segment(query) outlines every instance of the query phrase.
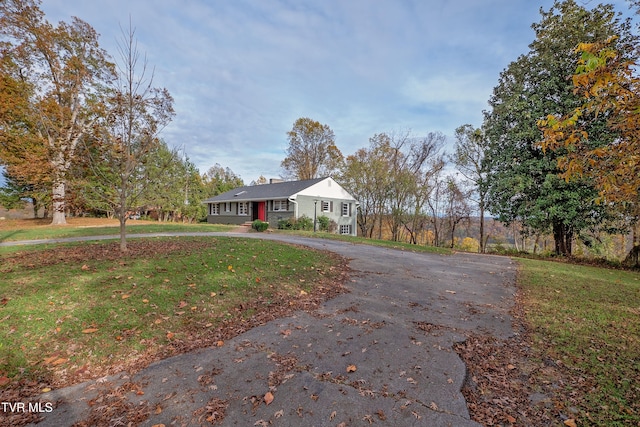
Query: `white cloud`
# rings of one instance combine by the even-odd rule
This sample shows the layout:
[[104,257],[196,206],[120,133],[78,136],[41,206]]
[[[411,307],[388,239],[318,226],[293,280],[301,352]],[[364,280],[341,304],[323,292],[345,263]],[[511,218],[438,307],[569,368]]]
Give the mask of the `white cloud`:
[[146,53],[149,65],[155,67],[155,84],[166,87],[174,97],[177,116],[162,136],[168,143],[184,148],[202,172],[217,162],[239,174],[248,182],[261,175],[278,176],[287,142],[286,133],[297,118],[307,116],[329,125],[334,130],[339,148],[347,155],[368,144],[368,140],[374,133],[411,129],[416,135],[438,130],[451,135],[457,126],[467,123],[478,125],[500,71],[526,50],[534,35],[529,25],[539,20],[539,5],[549,8],[553,0],[373,0],[182,0],[91,0],[46,0],[41,6],[50,21],[68,20],[72,14],[88,22],[102,35],[101,42],[108,51],[115,54],[115,40],[121,36],[119,24],[127,28],[130,16],[142,51]]

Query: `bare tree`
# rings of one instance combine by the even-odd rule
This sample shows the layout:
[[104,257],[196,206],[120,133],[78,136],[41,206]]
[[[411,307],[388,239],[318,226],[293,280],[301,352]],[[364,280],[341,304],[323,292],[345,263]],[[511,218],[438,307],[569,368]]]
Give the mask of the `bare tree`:
[[457,128],[455,132],[456,139],[455,150],[450,160],[455,164],[458,170],[475,189],[476,202],[478,206],[480,226],[479,233],[479,252],[484,253],[486,249],[486,241],[484,229],[484,219],[487,201],[487,178],[488,166],[485,160],[485,154],[488,148],[488,143],[481,129],[474,129],[472,125],[467,124]]
[[174,115],[173,100],[167,90],[153,87],[153,71],[148,77],[148,72],[146,59],[141,59],[135,39],[135,31],[130,25],[128,33],[123,30],[123,37],[118,46],[119,59],[118,66],[118,77],[115,84],[111,87],[105,103],[105,112],[104,119],[96,129],[91,139],[87,139],[87,151],[90,155],[90,166],[94,173],[98,184],[93,191],[94,196],[105,206],[111,207],[120,221],[120,250],[126,252],[126,223],[129,211],[137,205],[150,183],[145,165],[159,146],[158,134],[170,121]]
[[446,213],[446,218],[450,239],[450,246],[452,249],[455,245],[455,232],[459,224],[463,221],[467,221],[470,219],[471,209],[469,202],[469,191],[467,191],[456,182],[454,178],[449,176],[445,181]]
[[408,131],[400,134],[377,134],[370,138],[370,147],[359,150],[353,155],[347,157],[342,173],[338,179],[359,201],[358,223],[363,236],[373,237],[377,230],[377,237],[382,238],[383,220],[388,222],[392,240],[397,241],[405,238],[404,233],[408,231],[411,242],[417,243],[418,224],[424,220],[424,205],[431,191],[433,177],[438,174],[445,163],[440,150],[444,143],[444,135],[437,133],[430,133],[424,138],[412,137]]

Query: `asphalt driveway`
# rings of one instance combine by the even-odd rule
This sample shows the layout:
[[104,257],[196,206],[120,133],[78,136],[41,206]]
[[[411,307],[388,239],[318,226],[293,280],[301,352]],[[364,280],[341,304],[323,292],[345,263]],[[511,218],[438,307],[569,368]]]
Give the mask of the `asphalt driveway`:
[[371,425],[408,426],[478,426],[469,417],[465,401],[460,391],[465,378],[466,367],[451,347],[470,333],[487,333],[504,339],[513,334],[510,310],[513,304],[515,266],[509,258],[468,254],[438,255],[411,252],[328,240],[253,233],[241,237],[275,239],[332,251],[349,258],[353,273],[347,285],[350,291],[326,302],[316,314],[298,312],[290,317],[275,320],[238,336],[221,347],[210,348],[160,361],[133,375],[126,373],[43,394],[41,399],[61,402],[38,426],[69,426],[86,419],[89,409],[88,402],[107,386],[112,390],[120,384],[138,384],[136,391],[125,390],[128,401],[134,408],[142,404],[152,408],[151,415],[139,425],[189,426],[210,425],[237,426],[360,426]]

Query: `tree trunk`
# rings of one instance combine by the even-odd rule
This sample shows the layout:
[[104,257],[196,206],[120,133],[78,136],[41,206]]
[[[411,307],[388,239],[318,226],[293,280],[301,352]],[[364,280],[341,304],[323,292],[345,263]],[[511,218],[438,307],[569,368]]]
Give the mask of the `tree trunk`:
[[120,242],[120,251],[123,252],[127,252],[128,248],[127,249],[126,232],[126,215],[122,215],[119,219]]
[[553,225],[553,231],[555,247],[555,251],[556,255],[571,256],[572,250],[572,244],[573,234],[572,230],[568,227],[561,223],[557,223]]
[[480,235],[479,244],[479,252],[484,254],[486,250],[485,246],[484,237],[484,204],[480,203],[479,207],[480,215],[480,222],[479,226],[480,230],[479,231]]
[[60,181],[54,182],[53,187],[53,213],[51,225],[66,225],[65,208],[65,185],[64,181]]
[[626,265],[632,267],[640,267],[640,237],[638,231],[639,226],[640,228],[640,223],[635,223],[632,228],[632,247],[628,254],[623,262]]
[[126,230],[127,210],[127,200],[126,193],[122,189],[119,198],[119,205],[115,211],[118,217],[119,221],[120,243],[120,252],[127,252]]
[[450,248],[454,249],[455,239],[455,230],[456,226],[455,223],[451,225],[451,239]]

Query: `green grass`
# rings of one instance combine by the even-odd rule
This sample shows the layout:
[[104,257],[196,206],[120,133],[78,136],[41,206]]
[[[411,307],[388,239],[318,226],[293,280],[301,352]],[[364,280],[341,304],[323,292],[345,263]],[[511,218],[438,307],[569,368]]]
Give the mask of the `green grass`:
[[337,234],[324,232],[302,231],[278,230],[278,233],[298,235],[305,237],[309,237],[343,241],[358,244],[363,244],[386,247],[395,249],[406,250],[417,252],[423,252],[437,254],[451,254],[452,250],[448,248],[429,246],[416,245],[404,242],[395,242],[387,240],[372,239],[368,238]]
[[223,237],[185,238],[138,239],[129,241],[130,254],[119,256],[117,242],[104,242],[62,245],[46,250],[7,255],[0,258],[0,377],[6,376],[14,380],[68,375],[78,371],[100,372],[105,366],[125,365],[143,356],[152,357],[177,342],[193,342],[207,339],[224,320],[247,316],[257,310],[267,310],[285,296],[292,297],[337,274],[334,269],[336,258],[274,242]]
[[524,291],[526,316],[534,331],[533,343],[541,357],[547,357],[567,367],[571,373],[569,382],[561,386],[569,397],[573,391],[579,398],[573,403],[567,403],[568,407],[577,405],[581,415],[582,425],[638,425],[640,421],[640,275],[636,272],[615,270],[545,261],[522,259],[519,283]]
[[[0,241],[11,241],[45,239],[73,237],[107,235],[115,235],[119,234],[119,228],[116,226],[94,227],[72,226],[40,226],[38,227],[33,227],[14,229],[0,229]],[[191,224],[169,223],[144,224],[136,225],[134,221],[128,221],[126,228],[128,234],[170,232],[207,232],[230,231],[234,226],[207,224]]]

